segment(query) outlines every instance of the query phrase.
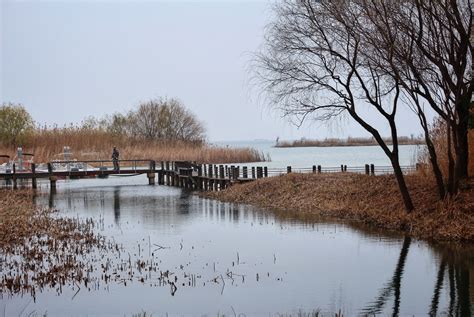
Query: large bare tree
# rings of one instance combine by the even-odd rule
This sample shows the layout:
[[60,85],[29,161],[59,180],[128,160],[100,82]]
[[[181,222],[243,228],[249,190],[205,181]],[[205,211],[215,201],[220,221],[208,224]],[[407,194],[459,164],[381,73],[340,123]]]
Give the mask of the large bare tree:
[[[403,88],[403,93],[420,119],[420,123],[425,133],[425,138],[440,196],[444,199],[445,189],[452,195],[457,193],[460,180],[468,176],[468,131],[469,107],[474,85],[472,75],[473,48],[470,40],[473,16],[471,0],[416,0],[410,1],[396,0],[392,1],[380,0],[352,0],[350,5],[359,7],[363,12],[364,22],[353,25],[367,41],[367,50],[364,50],[368,59],[379,67],[379,71],[385,71],[388,76],[397,77]],[[426,115],[425,106],[434,110],[445,123],[447,127],[448,174],[446,186],[439,166],[437,156],[430,134]]]
[[[365,55],[367,41],[353,26],[364,18],[364,12],[357,6],[351,6],[350,1],[284,0],[275,5],[276,20],[268,26],[264,44],[261,52],[257,54],[255,61],[256,78],[269,98],[271,103],[283,111],[284,115],[297,119],[300,123],[309,118],[320,120],[329,120],[341,115],[347,114],[371,134],[391,161],[405,207],[409,213],[414,207],[400,165],[396,117],[399,106],[402,87],[398,77],[388,76],[369,60]],[[393,145],[389,146],[369,119],[364,117],[365,109],[369,109],[374,114],[389,128]]]

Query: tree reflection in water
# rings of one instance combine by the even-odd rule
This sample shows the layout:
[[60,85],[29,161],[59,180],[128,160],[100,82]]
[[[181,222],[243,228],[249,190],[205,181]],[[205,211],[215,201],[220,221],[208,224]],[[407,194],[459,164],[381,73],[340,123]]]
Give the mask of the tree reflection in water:
[[394,295],[394,300],[393,315],[397,316],[399,312],[400,302],[400,291],[401,281],[403,274],[405,264],[411,242],[411,237],[405,236],[402,247],[399,257],[392,279],[388,282],[386,286],[380,290],[379,294],[375,301],[362,310],[362,313],[368,315],[373,315],[381,313],[383,308],[392,294]]
[[[451,316],[471,316],[472,312],[471,301],[474,297],[474,287],[470,284],[472,271],[474,266],[472,265],[473,255],[469,255],[470,251],[462,248],[453,248],[448,246],[444,248],[434,247],[435,251],[439,254],[439,264],[438,271],[434,285],[432,300],[427,313],[431,316],[436,316],[440,313],[439,310],[440,296],[446,284],[450,287],[445,290],[449,295],[449,307],[441,313]],[[374,315],[382,313],[384,308],[393,294],[394,302],[392,312],[392,316],[399,316],[400,310],[401,282],[411,241],[411,237],[405,237],[402,246],[392,279],[380,291],[376,299],[360,312],[364,315]],[[444,283],[446,275],[448,279],[448,283]]]

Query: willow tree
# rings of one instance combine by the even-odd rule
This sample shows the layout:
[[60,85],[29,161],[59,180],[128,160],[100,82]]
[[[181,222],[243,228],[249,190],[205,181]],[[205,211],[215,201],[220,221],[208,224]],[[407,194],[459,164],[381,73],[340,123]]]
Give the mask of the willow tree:
[[[262,50],[256,55],[255,64],[256,79],[263,89],[270,102],[286,116],[296,119],[299,125],[309,118],[324,121],[331,120],[342,115],[348,115],[372,135],[391,162],[405,207],[407,212],[413,211],[414,207],[400,166],[398,138],[396,119],[400,103],[401,85],[399,78],[388,76],[374,65],[365,56],[367,42],[353,26],[365,19],[363,10],[359,7],[350,5],[350,1],[308,0],[284,0],[275,5],[274,10],[276,16],[275,21],[268,26]],[[379,131],[364,114],[366,109],[379,118],[379,123],[384,123],[391,133],[392,148],[385,142]]]

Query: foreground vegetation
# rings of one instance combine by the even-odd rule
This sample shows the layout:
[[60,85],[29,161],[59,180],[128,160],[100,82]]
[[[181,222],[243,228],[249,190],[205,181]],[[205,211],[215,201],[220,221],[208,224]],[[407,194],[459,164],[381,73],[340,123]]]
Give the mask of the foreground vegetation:
[[393,175],[379,176],[370,176],[348,173],[326,174],[298,174],[294,173],[276,177],[261,179],[254,182],[235,186],[220,192],[214,192],[206,194],[212,198],[232,202],[251,204],[303,217],[325,217],[357,221],[381,228],[406,232],[418,237],[441,240],[474,241],[474,187],[471,181],[470,187],[464,188],[457,197],[443,202],[438,200],[434,187],[434,183],[430,176],[419,174],[407,176],[407,183],[414,200],[415,210],[409,214],[405,213],[403,202],[399,194],[396,180]]
[[38,290],[48,286],[59,289],[66,284],[87,284],[89,264],[85,258],[89,253],[106,248],[100,236],[93,233],[94,225],[91,220],[66,219],[53,216],[53,211],[33,206],[33,197],[30,191],[18,191],[0,190],[0,252],[2,259],[0,263],[0,270],[2,274],[0,281],[0,288],[1,292],[20,293],[28,293],[35,297]]

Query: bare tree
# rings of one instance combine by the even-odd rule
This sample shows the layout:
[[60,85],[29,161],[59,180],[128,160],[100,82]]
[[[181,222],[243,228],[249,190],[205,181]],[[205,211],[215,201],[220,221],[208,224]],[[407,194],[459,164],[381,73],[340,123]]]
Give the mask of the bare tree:
[[[401,84],[397,78],[387,76],[370,63],[363,54],[365,41],[352,26],[365,17],[359,7],[350,5],[350,1],[285,0],[278,3],[275,8],[276,21],[268,26],[263,49],[256,57],[255,63],[257,79],[271,100],[285,115],[297,119],[300,124],[308,118],[319,120],[329,120],[346,113],[371,134],[391,161],[405,207],[408,213],[414,208],[400,165],[396,115],[400,100]],[[386,143],[379,132],[362,113],[367,108],[389,127],[393,144],[391,148]]]
[[[370,0],[353,0],[351,6],[357,6],[363,14],[364,18],[360,24],[356,22],[353,26],[365,41],[363,54],[372,67],[377,67],[379,73],[384,73],[386,76],[395,78],[399,81],[402,88],[403,96],[403,101],[411,107],[413,111],[417,114],[425,136],[425,141],[438,188],[438,192],[441,199],[444,199],[446,191],[442,173],[439,165],[436,151],[431,136],[429,123],[426,114],[423,97],[419,95],[420,84],[416,79],[411,76],[411,72],[404,66],[410,58],[409,65],[421,65],[419,61],[413,61],[418,56],[414,49],[414,41],[409,39],[403,30],[403,27],[399,27],[397,23],[403,19],[404,12],[400,1]],[[406,62],[400,62],[401,59]]]
[[[413,1],[353,0],[353,5],[359,6],[364,13],[366,23],[355,26],[368,42],[366,53],[368,59],[377,64],[381,72],[385,71],[386,75],[398,78],[402,86],[406,100],[417,114],[425,134],[425,138],[440,197],[444,198],[446,188],[451,195],[457,193],[460,180],[467,177],[468,153],[468,131],[469,107],[473,89],[472,80],[472,60],[473,52],[470,37],[472,26],[472,4],[470,0],[417,0]],[[436,151],[430,136],[429,125],[426,118],[425,105],[432,108],[445,122],[447,127],[448,174],[446,186],[438,161]]]
[[[154,100],[140,104],[136,111],[132,111],[127,115],[128,125],[127,129],[131,135],[141,137],[149,140],[162,141],[181,141],[199,143],[205,141],[205,130],[203,124],[199,122],[195,115],[188,110],[176,99],[161,99]],[[122,121],[117,117],[117,122]]]

